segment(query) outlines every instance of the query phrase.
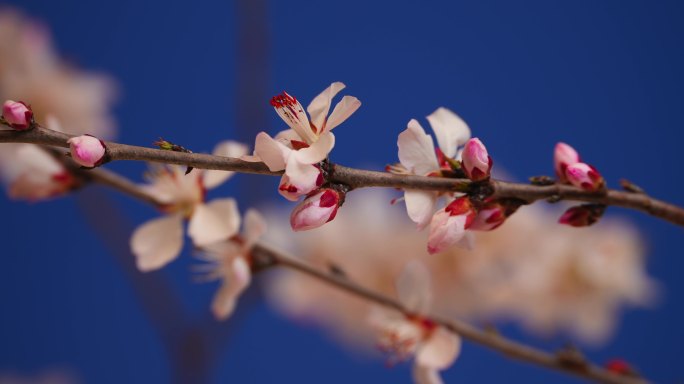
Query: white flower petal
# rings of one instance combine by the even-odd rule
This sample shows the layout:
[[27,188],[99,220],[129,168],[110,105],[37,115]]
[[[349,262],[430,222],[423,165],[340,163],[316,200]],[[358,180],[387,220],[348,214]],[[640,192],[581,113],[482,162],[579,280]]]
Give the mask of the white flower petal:
[[440,376],[438,371],[432,368],[424,367],[419,364],[415,363],[413,366],[412,373],[414,384],[443,384],[443,381]]
[[301,105],[294,97],[284,92],[283,95],[279,96],[281,102],[280,106],[274,107],[279,116],[287,123],[289,127],[296,131],[302,139],[309,143],[313,142],[316,138],[316,134],[312,130],[308,118]]
[[246,248],[251,248],[257,241],[266,231],[267,225],[262,215],[255,209],[248,209],[245,214],[244,221],[243,239],[244,238]]
[[305,188],[301,190],[297,187],[291,184],[290,179],[287,174],[283,174],[280,180],[278,188],[278,192],[289,201],[297,201],[301,196],[305,195],[312,190],[315,189],[315,181],[309,192],[304,192],[310,188]]
[[351,96],[344,96],[340,102],[336,105],[333,111],[328,118],[324,129],[325,132],[331,131],[334,128],[342,123],[347,119],[361,106],[361,102],[355,97]]
[[416,354],[416,362],[421,366],[439,370],[444,370],[452,365],[460,353],[462,341],[460,337],[440,326],[436,328],[430,336],[419,348]]
[[426,313],[429,309],[432,301],[431,282],[431,278],[430,273],[423,263],[417,260],[413,260],[405,265],[396,282],[396,288],[399,300],[405,307],[412,311],[420,313]]
[[139,270],[145,272],[154,270],[162,267],[175,259],[181,251],[183,242],[183,230],[182,226],[183,220],[181,214],[174,214],[148,221],[137,228],[133,234],[130,241],[131,250],[136,257],[136,262]]
[[446,108],[440,107],[427,117],[435,135],[440,148],[447,157],[453,158],[456,156],[457,148],[464,145],[471,138],[471,132],[468,126],[458,115]]
[[400,162],[411,172],[418,175],[426,175],[440,168],[437,159],[432,138],[426,134],[421,126],[416,120],[412,119],[408,124],[407,129],[399,134],[398,140],[399,156]]
[[287,130],[280,131],[279,133],[274,136],[274,139],[284,144],[289,147],[291,145],[289,144],[292,140],[301,141],[302,141],[302,139],[297,132],[291,129],[287,129]]
[[344,84],[340,82],[334,82],[327,88],[312,100],[307,109],[313,124],[319,131],[319,135],[324,126],[331,104],[332,100],[341,90],[345,88]]
[[467,220],[466,215],[460,215],[452,216],[443,209],[435,213],[430,224],[430,233],[428,239],[428,252],[431,254],[439,253],[457,244],[462,240],[466,233],[465,226]]
[[327,132],[319,137],[317,141],[313,143],[307,148],[300,149],[290,156],[295,156],[300,163],[315,164],[325,159],[333,148],[335,143],[335,136],[331,133]]
[[[233,141],[223,141],[216,145],[213,152],[213,155],[235,158],[240,158],[248,153],[248,148],[245,144]],[[203,184],[205,188],[212,189],[223,183],[235,173],[231,171],[209,170],[205,170],[203,174]]]
[[196,206],[188,226],[188,234],[192,239],[194,244],[200,247],[229,238],[238,233],[241,219],[235,200],[230,197],[225,199],[217,199],[205,204],[200,204]]
[[255,147],[255,153],[268,167],[272,171],[279,171],[285,169],[286,162],[292,150],[281,143],[273,139],[266,132],[261,132],[256,136]]
[[314,189],[318,186],[317,183],[321,172],[316,166],[306,163],[299,162],[298,159],[293,156],[288,161],[285,172],[287,179],[282,179],[296,188],[296,193],[300,194],[306,194]]
[[404,190],[404,198],[408,214],[412,221],[417,223],[419,230],[423,228],[429,223],[431,218],[434,213],[437,200],[437,195],[435,192],[416,190]]
[[251,280],[251,272],[249,267],[242,257],[238,257],[233,260],[230,270],[229,276],[227,276],[212,302],[212,311],[217,319],[223,320],[227,318],[233,313],[238,297],[245,289],[249,284]]

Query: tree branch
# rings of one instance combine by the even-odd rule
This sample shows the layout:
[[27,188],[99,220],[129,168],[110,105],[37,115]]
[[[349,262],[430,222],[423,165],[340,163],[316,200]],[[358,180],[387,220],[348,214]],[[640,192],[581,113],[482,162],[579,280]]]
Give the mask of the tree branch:
[[[612,189],[604,191],[594,192],[587,191],[568,185],[557,184],[542,186],[492,180],[487,183],[473,183],[466,179],[459,179],[406,175],[399,175],[381,172],[356,169],[333,164],[329,181],[347,185],[352,188],[373,187],[382,187],[438,191],[471,192],[475,189],[487,196],[513,198],[521,199],[530,203],[539,200],[549,198],[589,202],[635,209],[684,227],[684,208],[653,198],[643,193],[627,192]],[[200,169],[208,169],[281,176],[282,172],[271,172],[265,164],[258,162],[249,162],[234,158],[195,153],[185,153],[107,142],[109,160],[135,160],[188,166]],[[68,147],[67,140],[73,136],[41,127],[26,131],[0,130],[0,142],[17,142],[62,147]]]
[[[610,384],[645,384],[649,382],[641,378],[615,374],[599,366],[589,362],[577,352],[568,354],[566,350],[555,354],[546,352],[509,339],[497,333],[482,330],[465,322],[453,319],[443,319],[430,316],[420,315],[468,340],[494,350],[510,358],[571,374],[587,380]],[[275,266],[279,266],[296,270],[361,298],[398,311],[407,316],[416,315],[395,299],[365,288],[348,279],[317,269],[300,260],[262,244],[257,244],[252,251],[253,268],[260,270]],[[134,183],[122,176],[102,169],[87,170],[79,169],[75,171],[88,180],[104,184],[123,193],[139,199],[158,207],[161,203]]]

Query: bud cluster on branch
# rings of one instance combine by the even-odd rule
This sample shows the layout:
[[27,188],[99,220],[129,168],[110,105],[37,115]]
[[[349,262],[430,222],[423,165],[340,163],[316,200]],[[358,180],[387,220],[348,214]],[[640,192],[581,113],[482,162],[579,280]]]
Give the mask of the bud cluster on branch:
[[[162,139],[155,143],[157,149],[107,142],[93,136],[64,134],[55,122],[41,128],[28,104],[7,100],[3,105],[2,124],[9,129],[0,131],[0,142],[39,144],[53,153],[55,147],[70,149],[66,157],[57,152],[58,164],[42,172],[48,176],[36,179],[25,166],[12,181],[11,191],[33,190],[28,197],[38,199],[63,194],[81,185],[75,181],[98,181],[153,203],[162,215],[138,227],[129,242],[141,272],[161,268],[181,254],[185,230],[206,263],[202,266],[206,279],[222,281],[211,307],[217,319],[227,319],[234,311],[240,294],[248,287],[255,272],[277,265],[296,269],[327,283],[395,311],[374,311],[371,322],[379,334],[379,345],[398,362],[414,357],[414,376],[419,383],[440,383],[438,372],[450,366],[460,353],[461,337],[486,345],[513,357],[602,382],[617,383],[643,382],[631,374],[610,372],[579,357],[568,358],[566,354],[548,354],[457,321],[438,319],[431,314],[432,291],[429,274],[419,260],[408,263],[396,281],[397,301],[369,290],[342,276],[323,272],[258,243],[266,230],[266,221],[256,210],[248,210],[243,219],[233,198],[222,198],[206,201],[206,193],[239,172],[281,176],[277,191],[286,199],[297,203],[289,216],[292,231],[309,231],[325,225],[343,213],[343,204],[350,193],[362,187],[389,187],[403,189],[403,199],[408,216],[419,230],[429,228],[425,249],[430,255],[442,254],[453,247],[474,248],[473,232],[489,232],[501,227],[521,207],[542,199],[582,201],[586,204],[570,207],[557,221],[578,228],[596,223],[609,205],[633,208],[684,226],[684,210],[632,189],[610,191],[598,170],[582,161],[576,150],[564,143],[557,144],[553,158],[557,181],[548,177],[536,178],[531,184],[513,183],[492,179],[493,159],[481,139],[473,138],[469,126],[455,113],[443,107],[426,116],[438,145],[417,120],[409,121],[406,129],[397,136],[399,163],[387,166],[385,173],[350,168],[333,163],[329,158],[336,141],[332,130],[350,118],[362,103],[354,96],[343,96],[330,113],[333,99],[346,87],[337,81],[312,100],[306,110],[295,97],[285,92],[272,98],[270,103],[289,128],[272,136],[263,131],[256,136],[253,154],[246,145],[231,141],[219,142],[211,155],[195,153]],[[106,163],[121,160],[143,160],[153,162],[145,185],[138,185],[96,168]]]

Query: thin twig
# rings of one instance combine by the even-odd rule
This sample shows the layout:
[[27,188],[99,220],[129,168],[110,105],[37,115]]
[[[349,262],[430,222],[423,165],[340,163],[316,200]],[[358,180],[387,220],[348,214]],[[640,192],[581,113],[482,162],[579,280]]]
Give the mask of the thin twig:
[[[615,374],[582,358],[569,360],[562,354],[552,354],[509,339],[494,333],[479,329],[467,323],[453,319],[444,319],[424,315],[422,316],[442,326],[466,339],[497,351],[510,358],[571,374],[585,379],[608,384],[647,384],[644,379]],[[315,268],[302,261],[266,246],[258,243],[251,252],[256,268],[260,270],[273,266],[279,266],[296,270],[364,299],[398,311],[408,316],[415,315],[396,300],[365,288],[348,279]],[[92,181],[101,183],[128,195],[140,199],[155,206],[162,204],[136,184],[117,174],[100,170],[94,170],[97,176],[88,178]],[[93,173],[92,171],[78,170],[79,173]]]
[[[347,185],[352,188],[373,187],[384,187],[441,191],[452,191],[467,192],[477,186],[481,192],[496,197],[516,198],[530,202],[553,197],[559,199],[590,202],[625,207],[641,211],[684,227],[684,209],[675,205],[652,198],[645,194],[611,190],[599,192],[591,192],[567,185],[532,185],[492,180],[487,184],[472,184],[470,180],[393,174],[381,172],[355,169],[334,164],[328,181]],[[283,173],[270,171],[266,165],[260,162],[249,162],[234,158],[195,153],[185,153],[107,142],[109,160],[135,160],[188,166],[200,169],[210,169],[269,175],[280,175]],[[26,131],[0,130],[0,142],[19,142],[62,147],[68,147],[67,140],[73,136],[40,127]]]

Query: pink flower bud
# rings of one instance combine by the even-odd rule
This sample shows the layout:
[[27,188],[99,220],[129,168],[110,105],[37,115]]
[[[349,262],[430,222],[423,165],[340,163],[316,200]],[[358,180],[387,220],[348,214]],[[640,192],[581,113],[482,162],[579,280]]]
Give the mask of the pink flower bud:
[[29,107],[25,103],[8,100],[3,104],[3,110],[2,115],[6,122],[13,128],[17,130],[25,130],[31,127],[33,120],[33,113]]
[[594,167],[584,163],[576,163],[568,166],[565,172],[565,175],[568,182],[577,187],[590,191],[595,191],[604,188],[605,182],[603,178],[600,174]]
[[492,202],[487,204],[479,210],[469,229],[472,230],[489,231],[497,228],[504,223],[507,218],[506,209],[503,205],[497,202]]
[[73,137],[67,141],[70,145],[71,156],[76,163],[84,167],[90,168],[95,167],[101,164],[104,158],[106,150],[105,144],[99,139],[89,135],[81,135],[83,136]]
[[561,182],[567,182],[567,179],[565,175],[565,172],[568,166],[575,164],[580,162],[580,158],[578,154],[575,149],[564,143],[560,142],[556,144],[554,152],[554,165],[556,174],[558,178]]
[[493,164],[491,157],[489,156],[486,148],[482,142],[477,138],[471,138],[465,145],[462,155],[462,162],[464,171],[470,180],[477,181],[484,180],[489,178],[491,169]]
[[569,208],[561,217],[559,223],[576,227],[584,227],[589,226],[597,222],[601,217],[605,211],[606,206],[598,204],[586,204]]
[[456,244],[465,236],[465,230],[469,228],[475,218],[476,214],[468,196],[464,196],[457,199],[452,202],[444,209],[435,213],[430,224],[430,232],[428,240],[428,252],[431,254],[439,253]]
[[333,220],[342,201],[343,195],[339,192],[332,189],[324,188],[304,200],[292,211],[290,219],[291,226],[294,231],[301,231],[313,229],[319,227],[332,220]]

